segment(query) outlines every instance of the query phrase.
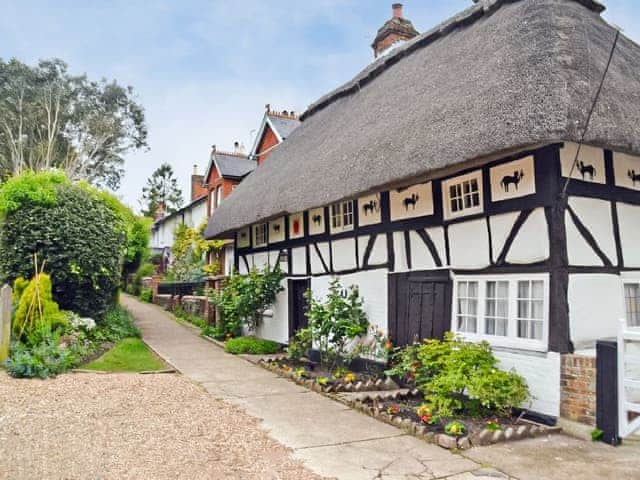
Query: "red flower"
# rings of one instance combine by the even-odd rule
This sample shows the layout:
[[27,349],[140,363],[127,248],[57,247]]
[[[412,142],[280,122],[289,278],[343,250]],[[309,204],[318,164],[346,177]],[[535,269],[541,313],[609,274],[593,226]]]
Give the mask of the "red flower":
[[430,415],[426,414],[422,416],[421,419],[424,423],[429,423],[430,419],[431,419]]

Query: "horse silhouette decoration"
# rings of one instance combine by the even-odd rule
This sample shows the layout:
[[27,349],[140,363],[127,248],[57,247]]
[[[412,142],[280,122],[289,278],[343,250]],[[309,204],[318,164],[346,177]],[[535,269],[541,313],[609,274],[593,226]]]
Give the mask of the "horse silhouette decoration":
[[640,173],[636,173],[635,170],[629,170],[628,173],[628,177],[632,180],[634,188],[636,186],[636,182],[640,182]]
[[275,232],[279,232],[281,227],[280,224],[275,224],[273,225],[273,229]]
[[371,213],[378,211],[378,204],[376,200],[371,200],[363,205],[363,209],[365,216],[369,215]]
[[586,180],[587,173],[589,176],[591,181],[593,181],[595,176],[596,176],[596,170],[594,166],[593,165],[585,164],[582,160],[577,163],[578,168],[580,171],[583,180]]
[[320,225],[322,221],[322,216],[319,214],[317,214],[312,217],[312,220],[314,224],[319,226]]
[[406,212],[407,211],[409,210],[409,206],[412,206],[413,210],[415,210],[415,207],[419,199],[419,196],[415,193],[414,193],[409,197],[404,198],[403,203],[405,207]]
[[509,192],[510,185],[514,185],[517,192],[519,184],[524,176],[524,170],[515,171],[513,175],[505,175],[501,181],[501,185],[505,192]]

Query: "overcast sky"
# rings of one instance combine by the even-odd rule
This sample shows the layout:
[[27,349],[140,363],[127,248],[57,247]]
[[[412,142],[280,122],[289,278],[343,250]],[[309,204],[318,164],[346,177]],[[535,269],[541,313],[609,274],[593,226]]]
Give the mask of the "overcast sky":
[[[137,208],[143,184],[154,169],[164,162],[173,164],[186,198],[189,194],[189,179],[194,163],[204,172],[212,143],[223,149],[230,149],[236,139],[249,148],[267,102],[277,109],[302,111],[317,98],[350,78],[374,58],[370,46],[377,29],[391,16],[391,0],[177,0],[173,1],[147,0],[55,0],[0,0],[0,58],[14,57],[31,64],[42,58],[58,57],[67,62],[73,73],[86,73],[92,78],[116,79],[120,83],[133,86],[146,111],[150,135],[150,151],[128,155],[124,180],[119,193],[129,205]],[[423,31],[472,4],[471,0],[405,0],[405,17],[411,20],[419,31]],[[629,37],[640,41],[640,2],[636,0],[608,0],[604,18],[622,28]]]

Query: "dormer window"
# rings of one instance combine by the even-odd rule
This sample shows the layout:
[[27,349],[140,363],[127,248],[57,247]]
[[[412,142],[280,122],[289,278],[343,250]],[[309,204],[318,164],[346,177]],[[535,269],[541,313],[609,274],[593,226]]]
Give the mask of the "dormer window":
[[483,209],[482,192],[482,174],[480,170],[472,173],[447,180],[443,182],[443,190],[445,218],[448,219],[475,214],[482,213]]
[[268,225],[267,223],[263,223],[259,224],[253,225],[254,247],[259,247],[267,245]]
[[346,201],[333,204],[330,209],[331,217],[331,231],[334,232],[348,231],[353,229],[354,220],[353,201]]

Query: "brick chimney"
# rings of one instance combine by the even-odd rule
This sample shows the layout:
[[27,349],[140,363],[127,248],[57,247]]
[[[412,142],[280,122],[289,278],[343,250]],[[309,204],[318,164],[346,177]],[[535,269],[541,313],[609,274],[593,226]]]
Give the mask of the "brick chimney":
[[403,17],[403,5],[400,3],[394,3],[392,6],[392,17],[379,29],[375,38],[372,44],[375,58],[387,53],[394,48],[419,34],[411,22]]
[[203,175],[198,174],[198,165],[193,165],[193,169],[191,177],[191,202],[198,198],[202,196],[207,194],[207,189],[203,185],[205,180]]

